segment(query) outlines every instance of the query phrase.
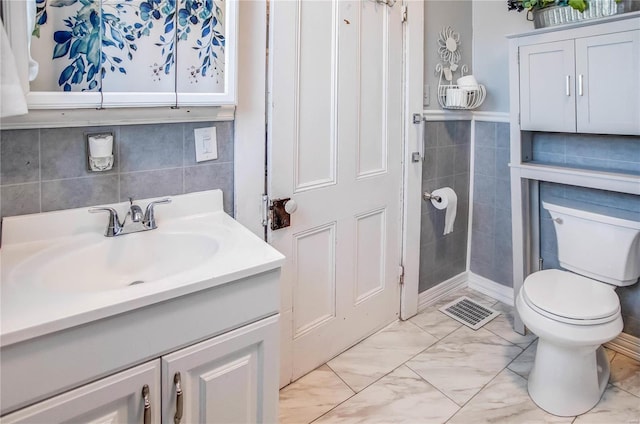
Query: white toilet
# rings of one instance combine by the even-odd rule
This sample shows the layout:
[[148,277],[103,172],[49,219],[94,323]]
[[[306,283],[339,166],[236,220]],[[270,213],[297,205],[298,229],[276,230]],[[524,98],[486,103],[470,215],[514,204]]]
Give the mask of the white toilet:
[[516,307],[524,324],[539,337],[535,361],[528,382],[529,395],[538,406],[550,413],[561,416],[572,416],[584,413],[596,405],[606,387],[609,376],[609,363],[601,345],[617,337],[623,329],[619,299],[614,290],[618,286],[627,286],[636,283],[640,275],[640,225],[638,214],[603,207],[596,210],[589,204],[588,212],[582,203],[554,197],[550,202],[543,202],[543,207],[549,211],[554,222],[558,244],[558,258],[561,266],[570,271],[548,270],[536,272],[527,277],[516,299]]

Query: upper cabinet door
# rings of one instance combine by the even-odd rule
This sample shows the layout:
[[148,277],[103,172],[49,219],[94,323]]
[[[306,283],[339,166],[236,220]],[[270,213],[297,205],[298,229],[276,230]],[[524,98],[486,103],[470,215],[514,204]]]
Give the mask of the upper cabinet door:
[[561,41],[520,47],[520,63],[521,129],[539,131],[576,132],[574,68],[574,44],[573,40]]
[[617,134],[640,134],[640,30],[636,30],[576,39],[575,44],[576,52],[577,104],[577,132]]
[[[39,72],[35,80],[31,81],[27,100],[31,109],[94,107],[177,106],[201,105],[205,106],[234,104],[236,99],[236,53],[238,0],[30,0],[37,3],[36,25],[31,40],[31,55],[39,64]],[[17,6],[8,7],[9,18],[19,15]],[[28,32],[12,31],[12,38]]]

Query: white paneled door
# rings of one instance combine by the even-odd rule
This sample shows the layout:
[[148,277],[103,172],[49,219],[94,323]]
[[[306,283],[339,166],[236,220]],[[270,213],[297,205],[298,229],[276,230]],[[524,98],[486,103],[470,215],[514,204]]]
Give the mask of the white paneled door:
[[403,39],[402,3],[398,1],[392,6],[369,0],[356,1],[336,0],[271,1],[269,59],[270,73],[268,178],[270,198],[293,198],[299,207],[291,216],[291,227],[269,231],[269,242],[288,257],[282,271],[282,335],[281,386],[296,379],[398,317],[400,305],[399,267],[401,261],[403,114]]

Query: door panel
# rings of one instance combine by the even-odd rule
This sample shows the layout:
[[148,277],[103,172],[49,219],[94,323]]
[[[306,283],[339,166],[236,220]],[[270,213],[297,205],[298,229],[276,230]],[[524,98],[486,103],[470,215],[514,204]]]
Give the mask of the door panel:
[[355,296],[355,304],[365,301],[368,298],[384,290],[385,284],[385,268],[386,246],[385,240],[386,230],[386,209],[375,211],[356,217],[356,250],[354,255],[356,259]]
[[294,144],[296,153],[294,162],[296,183],[294,193],[336,183],[336,151],[335,68],[336,64],[335,49],[335,7],[328,7],[320,2],[302,2],[299,8],[295,32],[297,63],[293,89],[298,109],[294,111],[295,123],[294,134],[295,140]]
[[335,293],[335,270],[336,254],[335,223],[331,223],[325,226],[307,231],[294,236],[295,250],[295,256],[294,260],[297,265],[297,272],[295,276],[297,283],[294,295],[294,303],[297,307],[294,311],[294,338],[299,337],[336,316]]
[[292,197],[298,204],[298,210],[291,216],[291,227],[268,233],[269,241],[288,257],[282,271],[282,385],[308,372],[363,338],[397,318],[399,307],[398,266],[400,262],[400,239],[402,167],[402,36],[401,3],[391,7],[371,1],[300,1],[272,2],[270,65],[269,190],[271,198]]

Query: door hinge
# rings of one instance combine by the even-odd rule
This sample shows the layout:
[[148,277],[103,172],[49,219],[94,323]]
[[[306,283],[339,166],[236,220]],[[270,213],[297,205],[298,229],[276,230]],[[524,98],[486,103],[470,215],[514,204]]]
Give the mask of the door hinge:
[[262,225],[263,227],[267,227],[269,220],[269,199],[268,195],[264,194],[262,196]]
[[520,52],[518,49],[517,56],[517,63],[519,66],[520,62]]
[[404,284],[404,280],[405,272],[404,267],[405,266],[401,265],[399,267],[399,284],[402,285]]
[[543,270],[544,268],[544,261],[542,257],[539,257],[538,262],[538,271]]
[[405,5],[403,5],[401,11],[401,21],[402,23],[407,22],[408,16],[408,7]]
[[520,126],[521,122],[521,115],[522,114],[518,113],[518,123]]

